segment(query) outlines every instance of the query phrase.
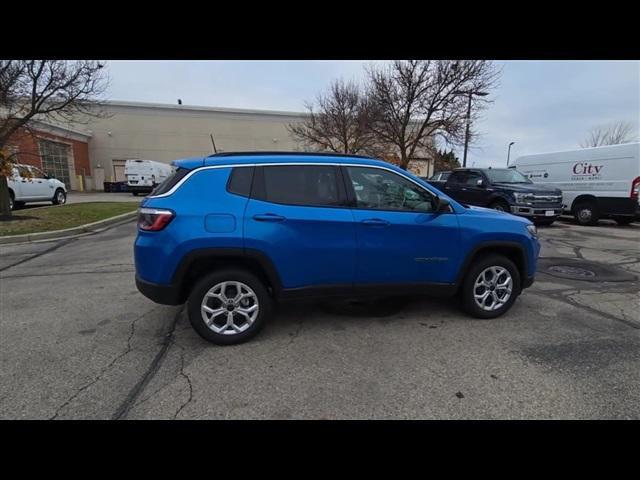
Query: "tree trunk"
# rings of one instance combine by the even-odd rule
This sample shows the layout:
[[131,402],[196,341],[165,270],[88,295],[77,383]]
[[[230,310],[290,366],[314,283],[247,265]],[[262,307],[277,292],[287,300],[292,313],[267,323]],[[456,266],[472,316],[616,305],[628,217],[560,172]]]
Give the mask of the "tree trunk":
[[12,215],[12,212],[9,206],[9,200],[10,202],[9,193],[7,178],[4,176],[0,176],[0,220],[5,219],[10,219]]

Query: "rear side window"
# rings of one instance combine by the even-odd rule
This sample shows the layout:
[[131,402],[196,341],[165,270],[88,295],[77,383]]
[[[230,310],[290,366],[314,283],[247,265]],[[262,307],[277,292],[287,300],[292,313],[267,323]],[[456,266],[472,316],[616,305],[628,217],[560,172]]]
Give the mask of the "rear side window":
[[337,170],[334,166],[322,165],[300,165],[296,166],[270,166],[262,167],[257,170],[257,188],[254,188],[254,197],[270,202],[293,205],[318,206],[342,206]]
[[254,167],[237,167],[232,169],[227,185],[227,191],[231,193],[247,197],[250,196]]
[[183,178],[192,170],[182,168],[178,168],[174,173],[170,175],[150,193],[150,196],[158,195],[163,194],[167,192],[172,188]]
[[459,183],[457,184],[465,183],[467,176],[467,172],[465,171],[458,171],[460,172],[455,172],[451,173],[447,180],[450,183]]

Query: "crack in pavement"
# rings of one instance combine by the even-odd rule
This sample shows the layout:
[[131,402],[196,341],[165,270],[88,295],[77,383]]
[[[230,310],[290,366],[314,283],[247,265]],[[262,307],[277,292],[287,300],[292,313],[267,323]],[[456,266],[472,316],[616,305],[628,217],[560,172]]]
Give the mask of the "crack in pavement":
[[4,267],[0,268],[0,272],[4,271],[16,266],[44,255],[48,253],[52,252],[76,240],[75,238],[73,239],[69,239],[65,241],[61,241],[52,247],[30,256],[17,262]]
[[185,373],[184,368],[185,348],[181,345],[173,337],[173,343],[181,349],[181,362],[179,374],[185,378],[188,384],[189,390],[189,397],[186,402],[183,403],[177,410],[173,417],[174,421],[180,413],[193,399],[193,388],[191,380],[189,376]]
[[5,279],[18,278],[41,277],[48,277],[64,275],[89,274],[93,274],[126,273],[131,273],[135,271],[134,269],[128,269],[126,270],[106,270],[84,271],[60,272],[53,273],[49,274],[30,274],[18,275],[0,276],[0,278]]
[[640,324],[619,317],[578,302],[571,297],[574,295],[578,295],[583,292],[579,289],[573,289],[573,293],[565,295],[561,293],[549,291],[545,291],[545,295],[567,304],[586,311],[595,315],[601,316],[624,324],[635,329],[640,329]]
[[109,362],[107,366],[103,368],[97,376],[93,380],[79,388],[76,392],[57,408],[53,416],[48,419],[50,420],[55,420],[63,409],[67,406],[83,392],[96,383],[114,366],[116,362],[132,351],[131,341],[135,333],[135,326],[138,321],[158,309],[160,307],[157,307],[135,318],[131,324],[131,330],[127,340],[127,345],[126,349]]
[[158,371],[172,343],[177,322],[184,309],[183,304],[176,313],[169,327],[169,331],[165,336],[160,349],[136,385],[130,391],[124,400],[112,415],[111,419],[116,420],[125,419],[129,411],[134,405],[136,401],[145,388]]

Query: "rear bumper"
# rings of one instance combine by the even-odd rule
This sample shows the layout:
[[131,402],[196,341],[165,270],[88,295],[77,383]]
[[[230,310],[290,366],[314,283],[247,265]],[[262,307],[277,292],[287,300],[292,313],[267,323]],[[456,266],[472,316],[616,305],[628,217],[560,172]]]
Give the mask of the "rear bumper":
[[127,184],[127,189],[129,192],[138,193],[147,193],[151,192],[154,188],[153,186],[133,185],[131,185]]
[[141,279],[136,275],[135,281],[137,289],[145,296],[156,303],[167,305],[178,305],[184,303],[184,299],[182,297],[180,288],[172,284],[167,285],[148,282]]

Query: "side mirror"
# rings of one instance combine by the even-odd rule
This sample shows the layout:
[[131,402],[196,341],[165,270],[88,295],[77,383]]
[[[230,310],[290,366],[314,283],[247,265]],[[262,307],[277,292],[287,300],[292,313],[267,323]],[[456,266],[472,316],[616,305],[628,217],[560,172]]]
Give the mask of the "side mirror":
[[481,188],[484,188],[485,186],[483,179],[478,179],[476,183],[477,186]]
[[436,213],[444,213],[449,212],[450,208],[450,203],[446,198],[442,197],[436,197],[436,207],[435,209]]

